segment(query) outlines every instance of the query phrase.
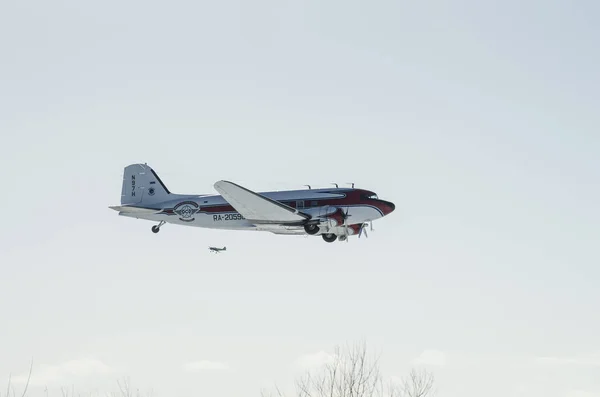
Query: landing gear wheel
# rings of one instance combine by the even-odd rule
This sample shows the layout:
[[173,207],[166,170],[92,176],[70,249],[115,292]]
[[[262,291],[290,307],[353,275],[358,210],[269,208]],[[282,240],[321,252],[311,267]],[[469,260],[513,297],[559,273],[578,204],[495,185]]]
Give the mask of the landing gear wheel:
[[329,234],[322,234],[322,236],[323,240],[329,243],[336,241],[337,237],[335,234],[331,234],[331,233]]
[[310,225],[305,225],[304,228],[305,232],[310,235],[314,235],[320,231],[318,230],[320,230],[318,226],[314,224],[308,224]]
[[158,225],[153,225],[151,229],[153,233],[158,233],[160,231],[160,227],[166,223],[165,221],[160,221]]

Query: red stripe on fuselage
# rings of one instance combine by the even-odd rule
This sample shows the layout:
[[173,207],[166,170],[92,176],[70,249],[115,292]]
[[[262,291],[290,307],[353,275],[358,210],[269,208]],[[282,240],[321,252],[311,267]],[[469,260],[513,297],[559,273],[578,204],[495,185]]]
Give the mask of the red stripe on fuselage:
[[[305,206],[299,209],[314,208],[325,206],[346,206],[367,205],[375,207],[384,215],[386,215],[394,210],[390,205],[391,203],[382,200],[366,198],[364,196],[372,195],[374,193],[364,190],[356,189],[354,190],[345,190],[341,192],[330,192],[336,194],[341,193],[347,196],[342,198],[329,198],[325,197],[321,198],[313,197],[305,198],[299,197],[291,199],[277,200],[279,202],[296,209],[298,201],[304,201]],[[204,205],[200,204],[199,212],[211,214],[238,212],[230,205]],[[164,209],[163,214],[174,215],[173,209]],[[316,205],[311,205],[312,202],[316,202]]]

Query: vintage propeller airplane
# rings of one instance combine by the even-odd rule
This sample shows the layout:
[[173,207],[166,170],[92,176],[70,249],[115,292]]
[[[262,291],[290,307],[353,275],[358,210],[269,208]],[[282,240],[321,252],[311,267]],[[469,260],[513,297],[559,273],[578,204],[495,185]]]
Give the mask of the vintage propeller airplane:
[[123,216],[159,222],[151,228],[154,233],[158,233],[163,225],[167,223],[217,229],[266,231],[276,234],[299,235],[320,235],[325,242],[348,241],[349,236],[366,234],[366,226],[370,224],[372,229],[372,221],[383,217],[394,211],[395,207],[393,203],[379,199],[375,193],[364,189],[346,188],[314,189],[278,191],[256,193],[229,181],[218,181],[213,185],[220,195],[187,195],[171,193],[152,168],[146,164],[132,164],[124,168],[120,206],[109,206]]
[[226,247],[221,248],[215,247],[209,247],[209,249],[210,251],[215,253],[219,253],[223,251],[226,251]]

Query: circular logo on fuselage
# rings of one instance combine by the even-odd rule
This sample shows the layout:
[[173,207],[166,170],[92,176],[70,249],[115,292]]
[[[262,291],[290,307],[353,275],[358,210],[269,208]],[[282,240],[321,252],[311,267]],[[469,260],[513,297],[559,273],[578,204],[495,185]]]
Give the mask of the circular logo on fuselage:
[[190,222],[195,220],[194,215],[198,212],[200,208],[199,208],[198,204],[192,201],[185,201],[187,202],[182,202],[178,204],[173,208],[173,212],[176,213],[181,221]]

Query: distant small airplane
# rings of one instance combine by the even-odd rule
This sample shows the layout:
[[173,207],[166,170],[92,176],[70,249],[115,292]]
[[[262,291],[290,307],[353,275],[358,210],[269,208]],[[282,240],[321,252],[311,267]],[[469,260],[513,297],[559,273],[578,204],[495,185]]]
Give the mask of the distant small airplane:
[[213,247],[209,247],[209,250],[212,252],[218,253],[222,251],[226,251],[226,247],[221,248]]
[[311,186],[303,190],[274,191],[257,193],[231,182],[222,180],[215,183],[214,187],[221,195],[209,194],[176,194],[170,192],[154,170],[146,164],[129,164],[124,169],[120,201],[120,205],[108,207],[118,212],[120,216],[157,222],[152,228],[152,233],[158,233],[165,223],[225,230],[267,231],[275,234],[320,236],[326,242],[343,241],[348,242],[349,236],[366,234],[366,225],[372,227],[372,221],[383,218],[395,210],[394,203],[380,199],[376,193],[365,189],[340,187],[315,189]]

